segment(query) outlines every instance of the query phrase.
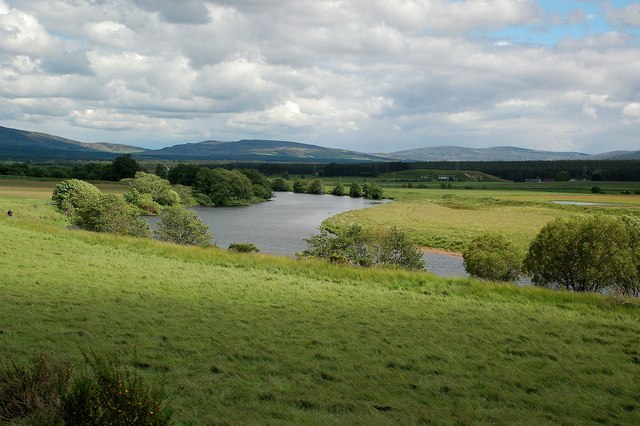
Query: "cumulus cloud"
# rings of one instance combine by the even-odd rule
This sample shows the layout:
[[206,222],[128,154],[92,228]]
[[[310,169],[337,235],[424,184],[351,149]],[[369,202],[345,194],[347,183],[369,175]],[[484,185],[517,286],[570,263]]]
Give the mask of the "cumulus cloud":
[[[621,8],[605,2],[600,13],[617,27],[605,34],[589,34],[591,16],[578,9],[562,15],[547,12],[536,0],[284,0],[261,1],[253,0],[0,0],[0,118],[27,128],[67,130],[61,136],[86,138],[92,130],[105,141],[111,128],[113,141],[166,144],[196,140],[253,137],[294,139],[306,142],[380,152],[427,145],[455,144],[471,146],[516,145],[547,149],[570,149],[598,151],[597,136],[615,133],[621,149],[637,144],[640,51],[630,27],[636,25],[637,4]],[[556,45],[524,44],[508,34],[582,24],[586,37],[564,37]],[[495,30],[506,30],[494,39],[486,35]]]

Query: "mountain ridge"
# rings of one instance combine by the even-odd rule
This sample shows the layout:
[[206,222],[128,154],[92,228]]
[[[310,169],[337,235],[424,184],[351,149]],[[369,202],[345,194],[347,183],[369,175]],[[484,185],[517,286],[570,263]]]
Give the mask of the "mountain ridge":
[[130,145],[101,142],[94,143],[82,142],[44,133],[9,128],[0,126],[0,160],[41,160],[45,159],[66,160],[107,160],[123,154],[131,154],[140,159],[157,160],[257,161],[264,162],[309,162],[324,163],[337,162],[436,161],[529,161],[574,160],[633,160],[640,159],[640,151],[613,151],[593,155],[577,152],[563,152],[541,151],[511,146],[503,146],[484,148],[470,148],[454,146],[444,146],[428,147],[397,151],[389,153],[365,153],[291,141],[283,141],[263,139],[245,139],[234,141],[224,141],[210,140],[180,144],[158,149],[147,149]]

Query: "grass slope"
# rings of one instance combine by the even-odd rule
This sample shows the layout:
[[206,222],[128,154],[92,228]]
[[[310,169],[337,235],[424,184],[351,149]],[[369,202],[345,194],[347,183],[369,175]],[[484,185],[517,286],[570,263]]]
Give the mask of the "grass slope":
[[460,280],[442,280],[427,274],[343,268],[322,263],[256,255],[234,255],[220,250],[178,247],[174,245],[64,229],[64,221],[43,198],[25,198],[0,187],[0,208],[14,206],[15,217],[0,216],[0,358],[7,360],[23,359],[41,350],[79,361],[81,348],[93,347],[98,353],[114,353],[146,376],[165,385],[178,422],[193,424],[228,423],[364,424],[409,423],[492,423],[639,424],[640,416],[640,307],[595,295],[577,295]]

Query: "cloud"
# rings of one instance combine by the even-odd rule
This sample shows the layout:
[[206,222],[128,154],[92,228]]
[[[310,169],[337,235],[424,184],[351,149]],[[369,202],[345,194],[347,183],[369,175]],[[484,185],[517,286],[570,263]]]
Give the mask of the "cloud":
[[[106,141],[112,128],[114,140],[172,143],[184,136],[192,140],[253,137],[294,139],[306,142],[380,152],[434,144],[465,144],[469,146],[518,145],[548,149],[598,150],[597,135],[615,134],[621,149],[636,144],[640,124],[636,113],[640,86],[640,48],[632,29],[636,6],[621,8],[605,3],[597,20],[578,9],[561,15],[544,9],[545,3],[531,0],[296,0],[194,0],[185,2],[140,0],[0,0],[0,116],[19,124],[21,128],[62,129],[67,137],[95,135]],[[529,32],[565,26],[581,29],[586,35],[566,38],[553,45],[521,43]],[[606,16],[617,28],[607,33],[592,32],[592,23]]]
[[640,27],[640,4],[636,3],[632,3],[624,7],[619,8],[614,6],[609,2],[605,3],[606,13],[606,17],[609,22],[617,26],[626,27]]

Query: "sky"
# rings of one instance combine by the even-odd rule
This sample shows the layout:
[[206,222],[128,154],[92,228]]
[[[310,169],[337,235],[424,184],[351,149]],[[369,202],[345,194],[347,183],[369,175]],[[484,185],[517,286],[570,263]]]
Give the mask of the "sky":
[[0,126],[44,132],[81,141],[122,143],[151,148],[205,140],[280,139],[367,152],[387,152],[431,146],[453,145],[466,147],[515,146],[541,150],[597,153],[615,150],[640,150],[640,1],[543,0],[21,0],[0,0]]

